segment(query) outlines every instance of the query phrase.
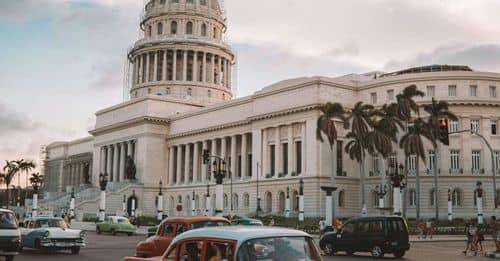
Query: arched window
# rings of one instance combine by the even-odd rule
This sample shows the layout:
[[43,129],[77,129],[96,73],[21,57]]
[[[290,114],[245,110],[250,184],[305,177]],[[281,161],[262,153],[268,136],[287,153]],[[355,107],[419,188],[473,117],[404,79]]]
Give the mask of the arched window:
[[208,90],[207,93],[207,94],[210,99],[211,95],[211,90]]
[[192,89],[190,88],[187,89],[187,94],[188,96],[192,96]]
[[151,90],[152,92],[151,88],[148,88],[147,92],[148,90],[148,94],[151,94]]
[[452,205],[455,206],[461,206],[461,191],[458,189],[454,189],[452,192]]
[[166,95],[170,95],[171,93],[171,89],[172,88],[168,87],[166,89]]
[[195,209],[200,209],[200,206],[199,195],[195,195]]
[[207,4],[206,0],[200,0],[200,5],[202,5],[206,6]]
[[186,0],[186,3],[189,4],[194,4],[194,0]]
[[188,35],[192,35],[193,33],[193,23],[190,21],[188,21],[186,25],[186,34]]
[[243,207],[244,209],[248,209],[249,207],[249,195],[248,193],[244,193],[243,196]]
[[178,204],[182,204],[182,197],[180,194],[178,197]]
[[207,27],[205,23],[204,22],[201,26],[201,36],[206,37],[207,33]]
[[170,199],[168,208],[171,212],[172,211],[175,209],[175,200],[173,196],[170,196]]
[[222,99],[225,100],[225,93],[222,94]]
[[171,24],[171,34],[177,34],[177,23],[176,21],[172,21]]
[[150,37],[151,37],[152,33],[152,26],[150,25],[146,28],[148,28],[147,31],[147,36]]
[[436,196],[435,189],[431,189],[430,192],[430,200],[429,205],[431,206],[435,206],[436,199],[435,194]]
[[135,91],[134,94],[134,98],[137,98],[138,96],[138,91]]
[[284,213],[285,209],[285,193],[282,191],[279,192],[278,204],[279,202],[278,206],[278,210],[280,213]]
[[172,0],[171,3],[179,3],[179,0]]
[[232,202],[233,206],[232,204],[234,210],[238,210],[239,206],[239,199],[238,194],[234,193],[233,195]]
[[415,206],[416,204],[417,197],[416,195],[416,191],[414,189],[410,189],[409,192],[409,206]]
[[223,197],[223,209],[227,209],[229,204],[228,198],[227,194],[224,194]]
[[265,212],[269,213],[272,212],[272,193],[268,191],[267,193],[266,191],[265,198]]
[[159,22],[157,25],[157,33],[158,35],[162,35],[163,33],[163,23]]
[[379,207],[379,198],[377,192],[378,191],[373,191],[372,193],[373,207],[375,208]]
[[340,192],[339,190],[338,197],[338,207],[345,207],[345,193],[342,189]]
[[217,39],[217,29],[218,28],[214,27],[213,34],[213,38],[216,39]]
[[166,0],[160,0],[160,4],[165,4],[166,2]]
[[[473,199],[474,203],[474,206],[477,206],[477,190],[474,190],[474,195]],[[485,206],[485,202],[486,202],[485,198],[485,194],[483,191],[482,195],[482,199],[483,209]]]

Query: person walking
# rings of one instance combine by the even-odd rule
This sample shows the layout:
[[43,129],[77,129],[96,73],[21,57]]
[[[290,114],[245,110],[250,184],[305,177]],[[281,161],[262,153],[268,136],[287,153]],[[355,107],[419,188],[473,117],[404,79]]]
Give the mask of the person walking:
[[475,244],[476,249],[475,254],[476,256],[478,251],[482,254],[484,254],[483,244],[482,244],[485,239],[484,236],[485,229],[484,226],[481,225],[477,227],[476,234],[476,246]]
[[417,228],[419,232],[419,237],[418,235],[419,240],[421,238],[425,239],[426,237],[425,231],[426,227],[424,223],[422,222],[421,222],[417,224]]
[[472,225],[470,221],[467,221],[465,225],[465,227],[464,231],[467,239],[466,244],[466,248],[463,252],[464,256],[465,254],[466,256],[469,249],[472,251],[473,245],[472,247],[473,240],[472,229]]
[[497,253],[499,250],[500,252],[500,239],[499,235],[500,231],[500,225],[496,218],[496,216],[492,216],[491,218],[490,225],[492,234],[492,238],[495,244]]

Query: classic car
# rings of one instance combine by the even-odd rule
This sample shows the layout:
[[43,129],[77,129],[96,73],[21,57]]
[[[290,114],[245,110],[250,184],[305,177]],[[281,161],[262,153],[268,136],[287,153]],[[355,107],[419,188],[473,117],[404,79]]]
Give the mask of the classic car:
[[283,228],[267,227],[232,226],[230,227],[217,227],[197,229],[185,232],[174,239],[169,247],[162,256],[150,258],[130,257],[125,257],[124,261],[139,261],[154,260],[158,261],[211,260],[243,261],[248,260],[298,260],[321,261],[322,259],[318,248],[310,235],[301,231]]
[[37,216],[25,220],[21,232],[21,250],[23,247],[41,250],[71,250],[71,254],[79,254],[80,248],[85,246],[85,231],[70,229],[66,223],[62,218],[46,216]]
[[258,226],[263,226],[263,222],[261,220],[249,218],[239,218],[231,221],[231,224],[234,225],[241,225]]
[[14,212],[6,209],[0,209],[0,255],[5,257],[6,261],[10,261],[14,260],[14,256],[18,255],[18,251],[20,246],[21,239],[20,235],[20,231],[18,227],[18,223],[16,218]]
[[167,248],[174,237],[188,230],[206,227],[223,226],[229,226],[230,223],[227,219],[220,217],[196,216],[194,217],[175,217],[164,219],[157,229],[156,234],[150,237],[146,240],[138,243],[136,250],[136,256],[143,257],[161,256]]
[[111,235],[115,235],[118,233],[124,233],[128,235],[128,236],[132,236],[136,231],[136,226],[132,225],[128,219],[124,217],[118,216],[110,216],[106,218],[104,222],[97,223],[96,226],[96,230],[97,234],[102,234],[100,233],[107,232],[113,234]]

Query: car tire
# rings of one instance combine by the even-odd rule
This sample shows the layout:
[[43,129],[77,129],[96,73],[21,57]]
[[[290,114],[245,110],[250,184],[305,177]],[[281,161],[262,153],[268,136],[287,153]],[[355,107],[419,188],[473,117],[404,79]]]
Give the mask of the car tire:
[[71,254],[76,255],[78,255],[80,251],[80,247],[75,247],[71,249]]
[[98,226],[96,229],[96,232],[99,236],[101,234],[101,230]]
[[403,250],[398,250],[400,251],[396,251],[393,253],[396,259],[397,257],[398,259],[403,257],[405,255],[405,251]]
[[14,256],[5,256],[5,260],[8,261],[13,261],[14,260]]
[[330,242],[326,243],[325,243],[322,248],[325,254],[329,256],[331,256],[335,254],[335,251],[333,247],[332,243],[328,243]]
[[111,232],[112,235],[115,236],[117,234],[115,229],[112,229]]
[[40,239],[36,239],[34,243],[34,248],[38,250],[43,250],[42,248]]
[[129,236],[129,237],[133,235],[134,234],[130,232],[126,234]]
[[347,256],[352,256],[354,253],[355,252],[351,250],[347,250],[346,253]]
[[379,259],[384,257],[384,253],[381,247],[377,245],[376,245],[372,247],[371,253],[372,257]]

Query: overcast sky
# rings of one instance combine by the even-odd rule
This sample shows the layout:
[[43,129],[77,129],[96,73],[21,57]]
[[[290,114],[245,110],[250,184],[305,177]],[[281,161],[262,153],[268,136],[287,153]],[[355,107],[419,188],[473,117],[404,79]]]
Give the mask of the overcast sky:
[[[351,73],[361,73],[374,70],[391,71],[411,66],[441,63],[470,65],[473,69],[500,72],[500,0],[345,0],[225,0],[229,26],[228,39],[238,57],[237,76],[238,97],[248,95],[274,82],[288,78],[314,75],[335,76]],[[122,102],[123,70],[126,51],[140,35],[138,23],[144,0],[0,0],[0,48],[2,52],[0,64],[0,161],[22,157],[37,159],[40,145],[57,140],[71,140],[88,135],[87,131],[93,127],[95,111]]]

